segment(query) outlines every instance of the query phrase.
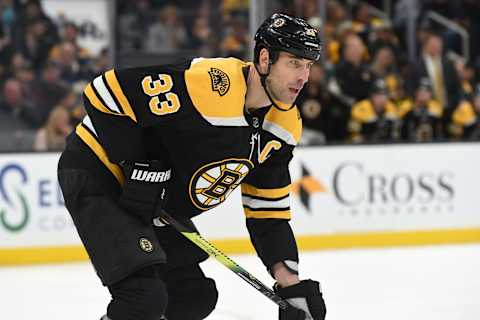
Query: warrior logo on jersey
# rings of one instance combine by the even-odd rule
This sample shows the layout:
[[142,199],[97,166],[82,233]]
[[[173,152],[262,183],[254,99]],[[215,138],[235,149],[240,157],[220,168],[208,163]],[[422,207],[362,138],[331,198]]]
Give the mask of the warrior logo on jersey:
[[246,159],[226,159],[221,161],[208,164],[198,169],[191,179],[189,188],[191,200],[196,207],[202,210],[208,210],[222,203],[229,195],[242,181],[253,167],[253,163]]
[[209,72],[208,72],[210,76],[211,80],[212,87],[212,91],[216,91],[218,92],[220,96],[224,96],[228,91],[230,86],[230,80],[227,74],[221,70],[216,68],[211,68]]

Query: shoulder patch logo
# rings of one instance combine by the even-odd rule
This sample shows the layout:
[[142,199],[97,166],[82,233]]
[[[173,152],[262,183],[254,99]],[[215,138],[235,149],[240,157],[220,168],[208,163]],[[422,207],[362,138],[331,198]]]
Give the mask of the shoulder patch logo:
[[211,68],[209,72],[208,72],[210,76],[211,80],[212,87],[212,91],[216,91],[218,92],[220,96],[224,96],[228,91],[230,86],[230,80],[227,74],[223,71],[219,69],[215,68]]

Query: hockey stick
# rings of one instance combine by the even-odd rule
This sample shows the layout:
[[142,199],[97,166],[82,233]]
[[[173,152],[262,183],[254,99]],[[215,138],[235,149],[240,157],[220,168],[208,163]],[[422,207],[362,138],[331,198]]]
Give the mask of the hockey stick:
[[251,274],[209,242],[198,233],[198,232],[191,230],[176,220],[163,210],[160,207],[160,216],[154,219],[154,224],[157,225],[167,224],[172,226],[183,235],[204,251],[210,256],[214,258],[233,272],[265,296],[278,305],[282,309],[284,310],[292,306],[288,302],[279,296],[272,290]]

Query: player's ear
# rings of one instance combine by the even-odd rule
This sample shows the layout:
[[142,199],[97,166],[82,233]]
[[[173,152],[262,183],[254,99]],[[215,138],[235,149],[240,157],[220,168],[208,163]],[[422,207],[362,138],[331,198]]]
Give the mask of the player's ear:
[[266,48],[262,48],[260,51],[259,58],[259,66],[262,73],[263,73],[267,72],[268,68],[269,60],[270,59],[268,50]]

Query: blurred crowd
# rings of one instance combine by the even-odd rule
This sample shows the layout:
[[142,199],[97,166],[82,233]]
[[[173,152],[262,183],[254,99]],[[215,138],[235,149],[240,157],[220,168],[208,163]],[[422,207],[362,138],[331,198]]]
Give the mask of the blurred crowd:
[[107,49],[95,56],[91,55],[88,49],[81,46],[78,41],[81,31],[77,25],[66,17],[57,21],[46,15],[40,0],[0,0],[0,144],[15,150],[33,150],[38,151],[61,150],[65,143],[65,137],[84,115],[81,98],[85,84],[97,74],[106,71],[109,61]]
[[[310,144],[337,143],[341,142],[352,143],[428,142],[435,141],[480,140],[480,87],[477,71],[480,64],[478,46],[471,36],[469,52],[461,52],[461,38],[450,29],[436,24],[426,18],[430,10],[439,13],[457,25],[462,26],[472,35],[477,34],[480,15],[480,1],[452,1],[440,0],[411,2],[416,6],[407,11],[408,1],[394,1],[392,18],[376,9],[379,1],[357,1],[349,6],[338,0],[328,0],[327,5],[327,20],[323,24],[317,14],[317,1],[302,1],[301,12],[308,21],[317,22],[323,32],[325,41],[325,59],[313,67],[310,80],[298,102],[304,121],[305,131],[303,143]],[[412,60],[406,46],[407,24],[405,15],[412,14],[417,17],[415,38],[418,51]]]
[[[407,10],[408,1],[390,1],[390,13],[383,6],[386,1],[326,0],[326,19],[319,15],[318,0],[279,0],[270,2],[268,9],[285,12],[304,17],[312,25],[320,30],[324,40],[324,58],[312,67],[310,79],[297,101],[305,124],[302,144],[419,142],[465,140],[478,140],[480,136],[480,89],[478,72],[480,47],[475,40],[480,31],[480,1],[470,0],[449,1],[445,0],[413,1],[414,7]],[[45,13],[40,0],[0,0],[0,146],[7,141],[17,146],[39,150],[62,150],[66,136],[84,115],[81,98],[86,82],[111,67],[107,47],[95,56],[79,44],[82,30],[66,17],[54,20]],[[249,0],[185,0],[180,2],[165,0],[116,0],[116,56],[124,54],[182,55],[188,52],[198,57],[231,56],[246,60],[251,59],[252,40],[249,34]],[[467,30],[470,36],[469,53],[463,52],[462,39],[452,30],[436,24],[426,18],[428,11],[434,11]],[[417,51],[414,59],[409,55],[407,33],[408,14],[413,12],[417,25],[415,37]]]

